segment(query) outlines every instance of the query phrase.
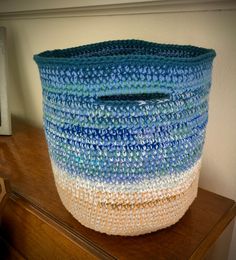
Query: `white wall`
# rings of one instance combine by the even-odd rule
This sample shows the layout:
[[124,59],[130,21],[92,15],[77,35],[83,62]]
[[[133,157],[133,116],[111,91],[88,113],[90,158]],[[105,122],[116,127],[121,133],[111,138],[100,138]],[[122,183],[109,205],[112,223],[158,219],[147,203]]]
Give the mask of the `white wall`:
[[[10,106],[13,114],[26,119],[34,125],[42,126],[42,102],[40,81],[36,65],[32,59],[32,55],[47,49],[63,48],[105,40],[135,38],[164,43],[191,44],[216,49],[217,55],[214,64],[212,88],[210,100],[210,115],[204,152],[203,166],[200,179],[200,186],[206,189],[236,200],[236,90],[236,11],[225,11],[204,11],[145,14],[106,16],[76,17],[57,17],[47,18],[43,17],[36,19],[32,16],[26,19],[6,18],[0,21],[0,25],[8,28],[9,36]],[[218,249],[228,250],[227,242],[230,238],[232,229],[228,236],[218,245]],[[236,259],[232,246],[231,247],[231,259]],[[236,246],[235,234],[232,245]]]

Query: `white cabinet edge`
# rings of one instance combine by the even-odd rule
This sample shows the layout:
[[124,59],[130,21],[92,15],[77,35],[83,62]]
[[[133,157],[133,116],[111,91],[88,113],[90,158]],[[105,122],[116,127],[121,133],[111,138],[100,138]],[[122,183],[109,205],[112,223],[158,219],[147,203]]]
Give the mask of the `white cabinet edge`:
[[2,27],[0,27],[0,108],[1,118],[0,131],[0,135],[10,135],[11,133],[11,118],[9,109],[8,104],[8,99],[7,86],[8,88],[7,81],[7,63],[6,42],[6,28]]

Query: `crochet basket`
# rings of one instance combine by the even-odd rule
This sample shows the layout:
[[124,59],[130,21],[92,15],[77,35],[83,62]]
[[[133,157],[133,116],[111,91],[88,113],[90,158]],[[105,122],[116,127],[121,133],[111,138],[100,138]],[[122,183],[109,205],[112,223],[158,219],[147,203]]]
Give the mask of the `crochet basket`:
[[62,50],[46,51],[34,56],[39,68],[43,92],[44,126],[57,190],[65,207],[80,223],[92,229],[109,234],[131,236],[152,232],[174,224],[183,216],[197,195],[198,182],[202,151],[208,117],[208,99],[211,82],[212,63],[215,56],[215,50],[186,45],[178,45],[160,44],[138,40],[119,40],[103,42]]

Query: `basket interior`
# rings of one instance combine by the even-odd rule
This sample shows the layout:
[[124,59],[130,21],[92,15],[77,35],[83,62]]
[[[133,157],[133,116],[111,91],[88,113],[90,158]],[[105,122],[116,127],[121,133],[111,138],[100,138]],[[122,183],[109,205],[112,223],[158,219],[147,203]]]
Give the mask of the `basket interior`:
[[92,44],[71,48],[60,50],[47,51],[40,54],[41,57],[60,58],[98,57],[111,56],[149,55],[158,57],[175,58],[177,57],[182,58],[194,58],[201,55],[209,52],[209,49],[202,48],[189,45],[183,45],[161,44],[139,40],[119,40],[115,41],[111,41],[103,42]]
[[157,101],[162,101],[166,100],[170,98],[170,95],[165,93],[141,93],[139,94],[128,94],[110,95],[100,96],[98,99],[98,100],[103,101],[153,101],[153,100]]

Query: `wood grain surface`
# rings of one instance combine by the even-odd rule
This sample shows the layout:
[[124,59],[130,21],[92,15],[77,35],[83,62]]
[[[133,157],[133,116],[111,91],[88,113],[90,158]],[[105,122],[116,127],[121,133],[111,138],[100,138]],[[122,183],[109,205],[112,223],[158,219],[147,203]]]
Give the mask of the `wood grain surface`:
[[10,245],[7,243],[5,239],[3,239],[0,235],[0,256],[2,260],[24,260],[25,258],[16,250]]
[[[57,193],[50,164],[46,142],[43,130],[32,127],[19,120],[13,120],[13,136],[0,136],[0,173],[3,172],[10,180],[12,192],[10,201],[5,208],[2,219],[3,236],[24,256],[29,259],[37,259],[33,257],[36,253],[40,259],[51,259],[55,255],[63,257],[57,259],[65,259],[66,256],[79,259],[85,258],[90,259],[94,258],[107,259],[201,259],[220,234],[236,214],[235,202],[229,199],[199,188],[198,196],[185,215],[177,224],[157,232],[137,237],[130,237],[110,236],[96,232],[85,227],[75,220],[62,204]],[[34,248],[38,246],[38,251]]]

